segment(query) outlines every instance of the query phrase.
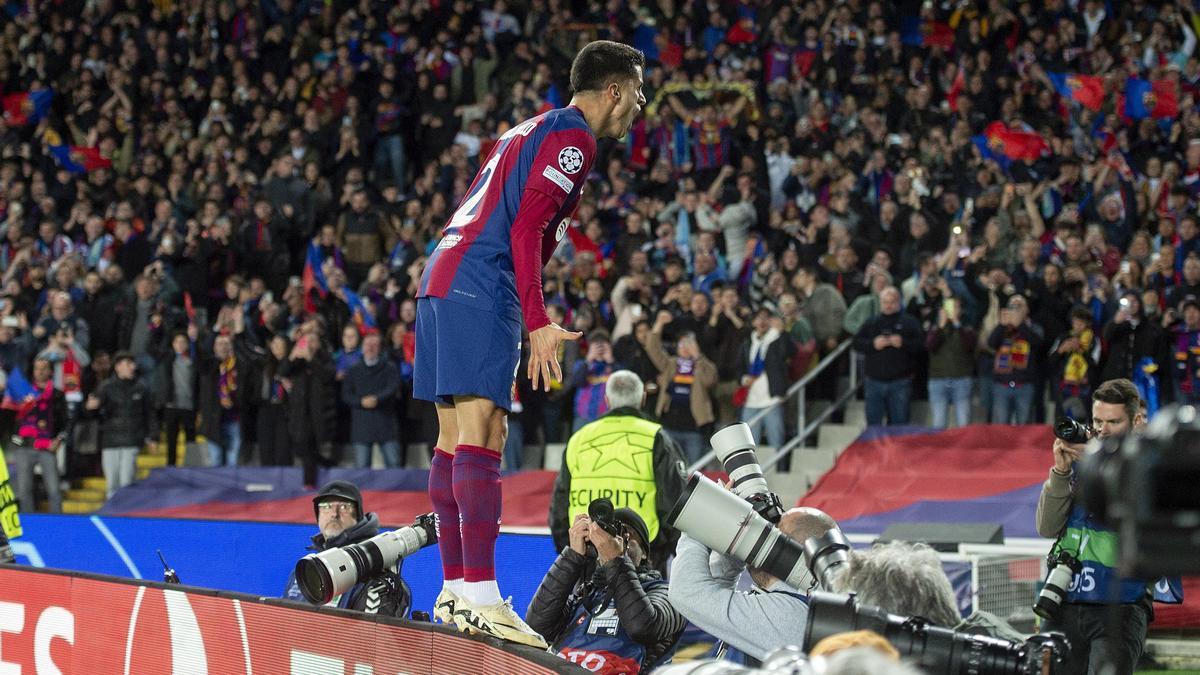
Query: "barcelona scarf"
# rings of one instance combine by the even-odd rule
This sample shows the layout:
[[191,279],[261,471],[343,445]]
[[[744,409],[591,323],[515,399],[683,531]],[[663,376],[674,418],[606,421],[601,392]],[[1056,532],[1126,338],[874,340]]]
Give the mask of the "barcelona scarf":
[[681,400],[690,400],[691,391],[694,380],[695,361],[691,359],[687,359],[680,357],[675,360],[677,365],[676,372],[672,380],[671,393],[673,398]]
[[220,363],[218,370],[218,391],[219,403],[222,409],[226,410],[230,410],[234,408],[234,398],[238,387],[236,371],[236,358],[232,355]]
[[994,375],[1005,375],[1024,370],[1028,367],[1031,350],[1029,342],[1018,336],[1007,338],[997,351],[994,363]]
[[1079,350],[1071,352],[1067,358],[1060,384],[1060,391],[1066,396],[1084,397],[1090,392],[1089,366],[1088,361],[1084,355],[1092,349],[1094,338],[1094,331],[1086,329],[1077,337],[1080,344]]
[[574,409],[575,414],[578,418],[586,420],[593,420],[604,414],[607,410],[607,404],[604,394],[606,383],[612,370],[612,365],[602,361],[586,363],[586,384],[578,389],[576,393]]
[[282,379],[278,377],[274,377],[272,381],[270,395],[270,403],[283,403],[286,399],[287,391]]

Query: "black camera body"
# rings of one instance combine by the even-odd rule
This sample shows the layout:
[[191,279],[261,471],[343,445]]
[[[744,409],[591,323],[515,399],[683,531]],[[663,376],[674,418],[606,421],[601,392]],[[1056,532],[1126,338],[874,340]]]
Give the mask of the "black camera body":
[[957,632],[950,628],[936,626],[921,617],[901,617],[875,607],[860,605],[855,596],[814,591],[809,598],[809,614],[802,649],[807,653],[824,638],[848,631],[871,630],[881,635],[905,657],[909,657],[928,672],[949,675],[1037,675],[1060,672],[1070,653],[1070,646],[1062,633],[1037,634],[1020,643],[979,635]]
[[611,500],[607,498],[598,498],[589,503],[588,510],[588,515],[592,522],[593,522],[606,532],[614,537],[620,537],[622,533],[620,525],[616,519],[614,506]]
[[769,522],[777,525],[782,517],[784,511],[781,501],[776,493],[768,491],[754,494],[746,498],[757,513]]
[[1089,512],[1119,534],[1118,570],[1124,575],[1143,578],[1200,572],[1200,538],[1195,535],[1200,526],[1200,493],[1195,489],[1200,482],[1200,411],[1194,406],[1171,406],[1160,411],[1142,434],[1106,440],[1099,450],[1086,456],[1078,468],[1078,492],[1082,503]]
[[1062,417],[1054,424],[1054,433],[1056,437],[1068,443],[1077,444],[1087,443],[1091,438],[1091,430],[1084,424],[1074,419],[1067,417]]

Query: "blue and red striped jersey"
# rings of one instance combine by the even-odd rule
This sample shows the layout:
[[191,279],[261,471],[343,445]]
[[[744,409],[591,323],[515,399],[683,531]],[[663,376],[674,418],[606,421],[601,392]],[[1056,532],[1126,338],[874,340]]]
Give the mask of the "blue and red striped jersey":
[[510,311],[519,304],[530,332],[548,324],[542,293],[541,271],[567,230],[595,156],[596,141],[581,112],[575,105],[547,112],[513,127],[497,141],[456,211],[445,226],[441,240],[427,262],[418,290],[418,297],[441,297],[502,314]]
[[719,168],[730,162],[730,151],[732,132],[730,122],[725,118],[712,123],[697,119],[689,125],[692,138],[692,151],[694,167],[698,170],[706,170]]

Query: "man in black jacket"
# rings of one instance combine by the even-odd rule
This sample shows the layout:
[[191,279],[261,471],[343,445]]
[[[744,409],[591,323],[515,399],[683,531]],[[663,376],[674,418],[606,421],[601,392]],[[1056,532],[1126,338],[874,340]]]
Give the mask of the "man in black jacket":
[[632,509],[620,508],[613,512],[617,534],[612,534],[583,514],[577,515],[569,532],[569,545],[563,549],[537,590],[526,615],[529,626],[547,639],[556,653],[566,660],[598,672],[648,672],[671,658],[687,622],[668,600],[668,586],[658,571],[651,568],[646,554],[649,535],[645,522]]
[[900,292],[894,287],[887,287],[880,294],[880,314],[866,322],[855,336],[853,345],[856,350],[865,354],[865,406],[868,425],[882,425],[885,412],[890,425],[908,424],[912,384],[917,355],[925,348],[921,326],[915,318],[901,311]]
[[647,552],[652,566],[661,570],[674,551],[679,532],[665,524],[665,518],[682,492],[685,480],[682,452],[661,425],[640,412],[646,395],[644,385],[637,375],[626,369],[611,374],[605,385],[605,397],[609,410],[605,415],[579,429],[571,438],[564,453],[561,469],[555,483],[549,514],[549,523],[556,548],[561,549],[568,544],[568,530],[578,515],[585,514],[591,501],[600,497],[609,497],[617,506],[634,508],[640,515],[643,523],[648,523]]
[[[320,532],[312,537],[312,544],[309,549],[317,552],[359,543],[379,534],[380,522],[376,512],[364,513],[361,494],[357,486],[346,481],[336,480],[325,485],[313,499],[314,512]],[[331,601],[331,606],[393,617],[404,617],[411,603],[411,591],[400,575],[401,557],[394,568],[389,568],[378,577],[364,580]],[[293,571],[289,574],[283,598],[300,602],[306,602]]]
[[149,452],[153,451],[157,432],[151,396],[146,387],[135,378],[136,366],[133,354],[119,351],[114,357],[114,369],[116,376],[106,381],[95,394],[89,396],[85,405],[86,410],[100,417],[103,471],[107,482],[107,496],[111,497],[116,490],[132,483],[135,477],[136,459],[140,447],[144,444]]
[[84,295],[78,305],[77,312],[80,318],[86,322],[90,329],[90,351],[94,354],[100,351],[111,353],[117,349],[118,331],[120,319],[119,308],[123,299],[124,289],[107,285],[98,271],[89,271],[83,281]]
[[315,330],[306,330],[299,335],[288,357],[280,366],[280,375],[291,383],[287,398],[289,426],[289,433],[295,455],[301,458],[303,466],[303,478],[305,486],[315,487],[317,463],[322,460],[319,453],[321,445],[330,440],[330,431],[333,425],[334,366],[326,351],[322,348],[320,334]]
[[1134,379],[1136,371],[1140,369],[1142,360],[1147,357],[1153,359],[1159,364],[1169,363],[1171,359],[1163,353],[1163,333],[1159,323],[1144,314],[1138,291],[1124,291],[1118,302],[1118,309],[1111,320],[1105,325],[1102,332],[1105,348],[1098,382],[1116,379]]
[[395,406],[400,384],[399,371],[391,361],[381,357],[381,336],[375,331],[364,336],[362,343],[362,358],[347,371],[341,386],[341,401],[350,408],[350,440],[355,452],[356,468],[370,468],[372,450],[375,443],[379,443],[387,468],[399,467],[399,431],[396,423]]

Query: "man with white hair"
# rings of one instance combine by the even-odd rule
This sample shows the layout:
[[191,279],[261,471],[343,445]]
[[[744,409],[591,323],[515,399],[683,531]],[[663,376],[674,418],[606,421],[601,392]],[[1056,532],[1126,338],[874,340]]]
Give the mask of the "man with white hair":
[[550,508],[549,523],[556,548],[561,551],[567,546],[570,526],[580,514],[588,514],[588,506],[594,499],[609,498],[616,508],[627,507],[636,512],[646,523],[649,536],[651,565],[661,570],[674,550],[680,533],[664,524],[665,518],[681,493],[685,482],[683,458],[679,447],[659,424],[641,412],[645,397],[644,384],[636,374],[628,370],[618,370],[608,377],[604,393],[608,412],[575,432],[568,442],[556,482]]
[[1000,618],[985,611],[977,611],[964,619],[960,614],[955,593],[936,552],[924,543],[891,542],[876,545],[869,549],[851,551],[845,571],[835,579],[832,591],[840,593],[854,593],[860,605],[877,607],[895,615],[922,617],[936,625],[962,632],[983,635],[1018,642],[1025,638]]

